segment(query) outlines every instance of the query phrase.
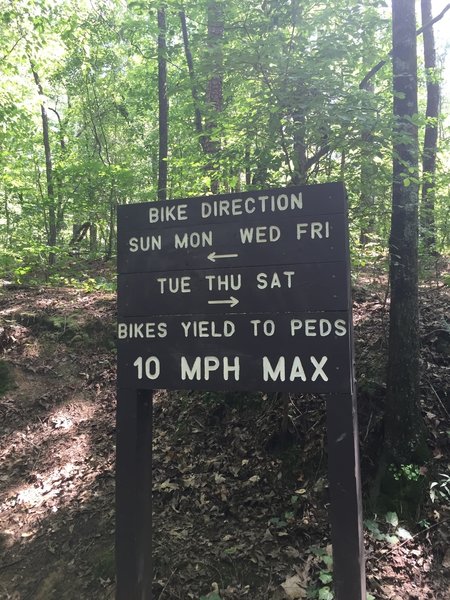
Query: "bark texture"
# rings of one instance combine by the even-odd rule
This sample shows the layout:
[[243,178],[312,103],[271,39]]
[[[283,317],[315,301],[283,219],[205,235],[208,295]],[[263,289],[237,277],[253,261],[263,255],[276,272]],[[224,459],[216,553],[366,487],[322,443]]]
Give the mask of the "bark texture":
[[[437,153],[439,108],[440,100],[440,86],[436,76],[436,56],[433,27],[431,26],[423,30],[424,60],[426,72],[427,89],[426,124],[423,149],[423,157],[422,161],[423,177],[421,204],[421,235],[425,250],[429,253],[434,250],[436,240],[434,210],[435,199],[436,157]],[[432,13],[431,0],[421,0],[422,23],[429,23],[432,19]]]
[[197,133],[203,150],[204,150],[204,142],[202,116],[199,107],[198,91],[195,76],[194,64],[190,46],[185,11],[183,10],[179,12],[183,38],[183,43],[188,70],[191,87],[191,93],[194,105],[195,127]]
[[423,425],[419,403],[419,319],[418,296],[418,132],[413,120],[417,112],[417,65],[415,16],[414,3],[409,0],[392,0],[393,25],[393,80],[395,129],[393,148],[393,171],[392,212],[390,246],[390,266],[391,296],[385,432],[387,464],[399,467],[419,462],[423,443]]
[[166,40],[166,22],[165,7],[160,7],[157,14],[159,32],[158,37],[158,86],[159,108],[159,157],[158,180],[158,200],[167,200],[168,156],[168,113],[169,109],[168,105],[167,88],[167,59],[166,55],[167,51]]
[[211,191],[218,194],[219,188],[219,182],[217,168],[214,162],[214,158],[219,153],[220,147],[220,143],[215,137],[215,130],[217,126],[217,115],[222,111],[223,101],[223,94],[222,85],[223,81],[222,70],[223,65],[222,46],[224,30],[224,23],[223,8],[221,0],[211,0],[208,4],[208,26],[207,43],[210,60],[210,66],[211,74],[208,81],[206,97],[208,109],[208,113],[205,125],[205,134],[204,148],[206,153],[211,158],[207,167],[211,177]]
[[[47,107],[45,102],[43,89],[37,68],[30,58],[30,65],[34,80],[41,99],[41,116],[45,162],[47,194],[48,204],[46,213],[47,243],[50,249],[56,247],[58,230],[56,200],[54,182],[54,175],[50,140],[49,121]],[[55,263],[55,255],[54,251],[50,250],[48,258],[50,266]]]

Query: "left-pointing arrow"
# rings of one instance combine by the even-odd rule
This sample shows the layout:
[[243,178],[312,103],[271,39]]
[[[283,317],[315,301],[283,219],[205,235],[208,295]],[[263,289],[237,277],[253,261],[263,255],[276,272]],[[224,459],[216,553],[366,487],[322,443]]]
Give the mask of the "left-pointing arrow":
[[232,296],[228,299],[222,300],[208,300],[208,304],[229,304],[231,308],[232,307],[233,307],[239,303],[238,299]]
[[214,251],[207,256],[208,260],[214,262],[218,259],[235,258],[239,256],[237,253],[227,254],[218,254]]

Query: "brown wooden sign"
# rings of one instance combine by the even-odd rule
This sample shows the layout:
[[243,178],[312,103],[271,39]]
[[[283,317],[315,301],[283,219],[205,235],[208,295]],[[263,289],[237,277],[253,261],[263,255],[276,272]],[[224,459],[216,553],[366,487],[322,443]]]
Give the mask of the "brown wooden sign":
[[144,389],[165,388],[267,390],[274,389],[307,392],[351,392],[352,386],[349,316],[350,307],[346,199],[342,184],[325,184],[274,190],[122,206],[118,207],[118,301],[119,327],[118,331],[119,375],[122,385]]
[[354,377],[349,252],[346,195],[342,183],[317,185],[118,206],[118,378],[116,523],[117,600],[152,600],[151,511],[151,390],[159,388],[171,389],[284,391],[325,394],[326,399],[335,600],[365,600],[361,504]]

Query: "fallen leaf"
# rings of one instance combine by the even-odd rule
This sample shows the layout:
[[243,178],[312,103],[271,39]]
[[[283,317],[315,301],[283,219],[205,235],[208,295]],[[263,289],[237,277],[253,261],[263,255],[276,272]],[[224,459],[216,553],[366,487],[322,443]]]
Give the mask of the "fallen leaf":
[[287,578],[284,583],[280,584],[289,599],[294,600],[301,599],[306,597],[306,591],[302,584],[302,579],[297,575]]
[[178,484],[170,482],[169,478],[159,485],[159,489],[162,490],[178,490],[179,488]]

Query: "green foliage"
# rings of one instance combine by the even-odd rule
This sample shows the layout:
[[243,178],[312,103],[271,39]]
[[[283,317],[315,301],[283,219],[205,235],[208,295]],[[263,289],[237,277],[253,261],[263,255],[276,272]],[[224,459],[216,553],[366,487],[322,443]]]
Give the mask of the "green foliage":
[[438,477],[437,481],[433,481],[430,485],[430,499],[434,502],[448,503],[450,500],[450,473],[438,473]]
[[397,466],[391,465],[389,469],[395,481],[407,480],[408,481],[418,481],[421,476],[421,471],[419,465],[409,464]]
[[319,571],[317,577],[319,581],[308,589],[308,598],[312,598],[320,600],[333,600],[334,596],[332,589],[332,582],[333,562],[332,557],[329,551],[331,547],[327,548],[327,549],[314,547],[311,550],[313,554],[317,557],[319,567]]
[[[179,16],[179,2],[166,2],[169,115],[169,197],[183,197],[209,193],[213,168],[222,192],[344,179],[349,193],[354,266],[384,265],[390,224],[392,105],[389,64],[360,90],[360,82],[378,59],[387,55],[391,42],[383,3],[335,0],[320,4],[313,2],[224,2],[225,35],[222,49],[224,109],[214,116],[214,127],[207,134],[219,144],[215,156],[205,156],[195,124],[195,107],[200,111],[203,127],[211,113],[205,95],[211,75],[212,55],[206,44],[207,3],[189,0],[184,3],[194,72],[188,72]],[[3,276],[20,282],[47,278],[51,213],[55,213],[57,265],[67,262],[73,226],[88,222],[97,227],[77,245],[82,256],[113,256],[115,251],[115,209],[118,204],[156,199],[158,154],[157,89],[157,6],[144,1],[79,3],[74,0],[31,2],[20,0],[2,11],[0,33],[8,50],[1,63],[0,102],[0,270]],[[450,208],[447,201],[448,170],[442,168],[436,178],[437,251],[446,252],[450,246]],[[47,106],[53,167],[54,199],[48,196],[42,138],[41,102]],[[38,92],[30,68],[30,57],[39,73],[44,95]],[[406,187],[419,178],[418,173],[406,172],[403,182]],[[449,149],[442,140],[440,165],[444,165]],[[419,114],[416,121],[423,130],[425,119]]]
[[[38,243],[30,244],[28,240],[21,240],[22,243],[18,242],[14,248],[0,248],[0,271],[3,277],[15,283],[33,283],[44,280],[47,271],[48,261],[47,263],[48,248],[46,245]],[[58,254],[58,249],[54,249]]]
[[412,538],[411,534],[408,530],[401,526],[399,526],[399,521],[397,513],[393,512],[386,512],[384,519],[385,520],[367,519],[363,522],[370,535],[375,540],[385,542],[391,545],[396,545],[401,540],[407,540]]

